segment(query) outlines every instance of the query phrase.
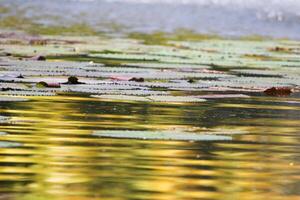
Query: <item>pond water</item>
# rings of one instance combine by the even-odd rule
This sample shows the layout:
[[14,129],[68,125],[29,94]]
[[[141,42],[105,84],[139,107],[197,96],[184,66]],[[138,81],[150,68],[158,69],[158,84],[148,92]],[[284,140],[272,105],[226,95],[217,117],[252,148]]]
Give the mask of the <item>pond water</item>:
[[[300,200],[300,194],[300,41],[265,39],[253,35],[267,35],[275,37],[299,38],[299,4],[291,0],[283,6],[276,0],[260,4],[255,0],[245,4],[240,1],[195,1],[153,1],[77,1],[65,0],[65,4],[60,0],[27,0],[3,0],[0,4],[0,50],[0,199],[17,200],[146,200],[264,200],[268,198],[275,200]],[[216,33],[222,36],[245,36],[250,34],[254,37],[238,39],[223,39],[215,35],[202,35],[196,33]],[[189,133],[191,138],[206,135],[197,141],[178,140],[182,133]],[[125,138],[100,136],[104,133],[122,134]],[[150,33],[154,31],[173,31],[179,28],[185,28],[172,34],[164,33]],[[176,133],[177,140],[165,140],[172,132]],[[143,137],[137,136],[138,133],[148,133]],[[25,32],[10,31],[19,28]],[[153,132],[161,134],[157,136]]]
[[[62,95],[50,97],[31,97],[29,102],[0,103],[1,115],[11,117],[11,122],[0,125],[0,130],[9,134],[0,136],[1,141],[19,142],[22,146],[0,148],[0,199],[23,200],[46,200],[141,199],[156,199],[160,200],[179,199],[229,199],[258,200],[272,197],[272,199],[289,200],[300,199],[300,159],[299,155],[300,145],[300,96],[282,97],[269,97],[261,96],[244,99],[213,100],[197,104],[171,104],[105,101],[84,96],[72,95]],[[204,141],[194,142],[150,140],[118,139],[103,138],[92,135],[94,130],[113,130],[120,129],[141,130],[164,129],[196,129],[218,128],[237,130],[245,130],[247,134],[232,135],[232,141]]]
[[[35,22],[48,25],[63,25],[67,26],[74,23],[85,23],[98,30],[112,33],[121,32],[143,31],[141,32],[164,31],[172,32],[180,28],[190,29],[200,33],[219,34],[223,36],[231,36],[260,35],[281,38],[293,38],[299,39],[299,15],[300,3],[296,0],[284,0],[286,1],[272,0],[265,1],[257,0],[249,0],[245,1],[241,0],[42,0],[1,0],[0,7],[8,5],[11,9],[14,16],[23,15]],[[24,26],[21,23],[18,27]],[[3,16],[7,15],[5,12]],[[2,17],[1,10],[0,15]]]

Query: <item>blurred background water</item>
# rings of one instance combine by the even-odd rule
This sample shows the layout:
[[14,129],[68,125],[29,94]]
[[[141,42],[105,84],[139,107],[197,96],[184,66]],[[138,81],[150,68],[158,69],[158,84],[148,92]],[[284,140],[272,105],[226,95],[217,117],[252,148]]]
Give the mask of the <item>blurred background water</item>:
[[[22,13],[36,22],[43,24],[50,25],[77,23],[86,23],[98,30],[109,32],[147,32],[160,31],[171,32],[180,28],[190,29],[200,33],[209,34],[218,34],[229,37],[251,35],[269,36],[279,38],[286,38],[299,39],[300,21],[300,1],[296,0],[270,0],[266,1],[258,0],[249,0],[245,1],[241,0],[41,0],[0,0],[0,6],[9,6],[14,11],[18,13]],[[4,12],[0,16],[5,16]]]

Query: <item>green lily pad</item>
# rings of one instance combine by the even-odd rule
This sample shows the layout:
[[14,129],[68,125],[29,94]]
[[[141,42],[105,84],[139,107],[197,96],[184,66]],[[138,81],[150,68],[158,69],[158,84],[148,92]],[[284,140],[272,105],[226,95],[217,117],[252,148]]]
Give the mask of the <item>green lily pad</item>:
[[161,140],[182,141],[221,141],[232,140],[232,137],[228,136],[214,135],[200,134],[183,132],[159,131],[137,131],[121,130],[117,130],[111,131],[108,130],[104,131],[97,131],[93,132],[94,137],[95,136],[107,138],[128,139],[149,140]]

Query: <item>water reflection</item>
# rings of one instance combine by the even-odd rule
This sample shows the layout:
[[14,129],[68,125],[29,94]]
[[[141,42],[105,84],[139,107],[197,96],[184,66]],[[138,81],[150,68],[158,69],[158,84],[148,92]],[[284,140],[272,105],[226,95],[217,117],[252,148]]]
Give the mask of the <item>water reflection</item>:
[[[79,96],[61,96],[57,97],[37,97],[28,102],[0,104],[1,115],[12,116],[12,123],[0,124],[0,131],[7,131],[8,135],[0,136],[0,140],[19,142],[25,144],[21,147],[0,149],[0,199],[25,200],[53,200],[136,199],[192,199],[241,199],[246,200],[271,198],[276,199],[299,199],[300,169],[299,165],[300,135],[299,104],[287,104],[278,99],[276,104],[262,97],[238,100],[218,100],[196,105],[190,104],[183,105],[145,104],[129,102],[111,102]],[[149,141],[98,138],[91,135],[92,130],[115,129],[167,129],[204,130],[208,128],[247,129],[250,134],[234,136],[234,140],[230,142],[205,142]]]

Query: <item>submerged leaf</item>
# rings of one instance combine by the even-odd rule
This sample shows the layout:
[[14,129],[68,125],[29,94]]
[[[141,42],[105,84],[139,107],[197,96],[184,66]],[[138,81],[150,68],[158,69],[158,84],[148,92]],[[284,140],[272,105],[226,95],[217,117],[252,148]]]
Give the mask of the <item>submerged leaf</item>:
[[164,140],[185,141],[207,141],[230,140],[233,138],[229,136],[213,135],[202,134],[192,133],[183,132],[159,131],[138,131],[120,130],[116,130],[112,131],[108,130],[106,131],[95,131],[93,134],[94,136],[103,137],[113,138],[128,139],[153,140]]

